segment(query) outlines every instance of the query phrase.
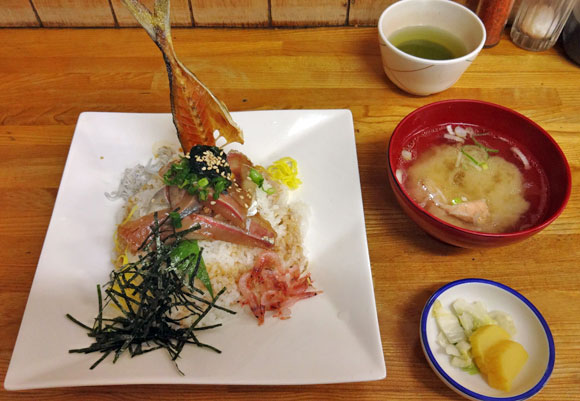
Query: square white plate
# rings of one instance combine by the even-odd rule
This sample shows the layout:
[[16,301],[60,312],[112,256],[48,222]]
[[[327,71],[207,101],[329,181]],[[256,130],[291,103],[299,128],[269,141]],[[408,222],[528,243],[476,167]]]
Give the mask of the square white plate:
[[101,354],[69,354],[68,349],[87,347],[92,342],[84,330],[65,318],[66,312],[90,326],[97,311],[96,285],[106,283],[112,266],[110,261],[116,212],[122,207],[122,201],[108,201],[103,194],[116,189],[124,169],[149,160],[160,142],[178,143],[170,114],[83,113],[79,118],[43,248],[4,385],[9,390],[68,386],[157,383],[212,384],[306,384],[378,380],[387,376],[379,331],[367,245],[352,116],[349,110],[287,110],[232,113],[244,131],[246,144],[240,147],[255,163],[266,165],[284,156],[291,156],[297,160],[303,185],[294,195],[308,204],[311,210],[305,244],[315,285],[324,291],[320,296],[299,302],[293,308],[290,320],[268,318],[262,327],[247,310],[227,322],[223,327],[200,334],[200,340],[223,350],[221,354],[191,346],[185,348],[178,363],[185,376],[179,374],[165,351],[160,350],[131,359],[126,354],[114,365],[109,357],[93,370],[88,370]]

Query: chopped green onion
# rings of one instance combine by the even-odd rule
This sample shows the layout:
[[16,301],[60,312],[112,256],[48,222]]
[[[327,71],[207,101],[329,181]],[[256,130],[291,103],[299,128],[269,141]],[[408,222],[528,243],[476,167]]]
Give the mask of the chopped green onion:
[[206,178],[201,178],[197,183],[200,188],[204,188],[209,185],[209,180]]
[[484,145],[475,139],[475,137],[472,138],[475,144],[484,150],[489,153],[497,153],[500,151],[497,149],[489,148]]
[[[213,189],[213,195],[214,199],[218,199],[221,193],[227,190],[231,184],[231,170],[227,161],[225,153],[220,149],[215,147],[196,145],[192,150],[189,159],[185,157],[178,161],[172,164],[163,177],[164,183],[169,186],[176,186],[187,191],[189,195],[197,195],[201,201],[207,200],[210,190]],[[220,159],[219,168],[214,166],[208,167],[208,159],[213,159],[213,157]]]
[[251,168],[249,174],[250,179],[257,185],[260,187],[262,187],[264,180],[263,176],[255,169]]
[[452,199],[451,203],[453,204],[451,205],[454,205],[462,203],[463,201],[460,197]]
[[212,181],[212,185],[214,188],[214,192],[213,196],[215,200],[217,200],[222,192],[230,185],[229,181],[222,177],[217,177]]
[[261,173],[258,170],[251,168],[249,174],[250,179],[261,189],[267,194],[270,195],[274,193],[275,193],[275,189],[272,187],[265,189],[263,185],[265,180]]
[[489,157],[488,153],[484,150],[477,146],[471,145],[467,145],[460,149],[461,153],[467,157],[473,164],[484,169],[487,169],[487,164],[486,162]]

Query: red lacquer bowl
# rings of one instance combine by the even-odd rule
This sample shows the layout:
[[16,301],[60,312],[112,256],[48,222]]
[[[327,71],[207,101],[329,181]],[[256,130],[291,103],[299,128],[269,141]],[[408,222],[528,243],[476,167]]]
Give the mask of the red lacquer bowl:
[[[565,208],[571,192],[571,172],[567,161],[561,149],[549,134],[538,125],[528,118],[503,106],[476,100],[445,100],[424,106],[412,112],[401,121],[395,129],[390,139],[388,150],[389,181],[397,200],[407,215],[430,235],[446,243],[465,248],[487,248],[507,245],[521,241],[539,232],[555,220]],[[526,151],[545,172],[545,182],[547,194],[541,213],[533,225],[517,231],[502,233],[484,233],[461,228],[446,222],[427,212],[412,199],[396,177],[396,172],[401,164],[402,152],[412,139],[421,151],[420,134],[437,127],[448,125],[475,125],[494,132],[498,132],[506,139],[522,146]]]

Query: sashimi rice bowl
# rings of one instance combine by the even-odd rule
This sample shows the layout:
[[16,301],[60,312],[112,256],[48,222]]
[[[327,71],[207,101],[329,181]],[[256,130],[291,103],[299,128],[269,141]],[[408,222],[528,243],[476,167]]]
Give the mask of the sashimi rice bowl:
[[153,150],[148,165],[128,164],[118,188],[105,195],[113,202],[121,202],[112,249],[113,268],[108,282],[97,284],[97,313],[92,326],[83,323],[85,318],[66,316],[86,330],[94,342],[87,347],[68,351],[72,353],[101,353],[91,369],[111,355],[114,363],[125,352],[133,356],[163,348],[176,363],[183,348],[189,344],[220,353],[219,349],[200,341],[196,333],[218,328],[238,313],[253,315],[258,326],[271,317],[285,320],[290,318],[292,304],[322,293],[313,284],[303,246],[308,206],[291,200],[288,192],[300,186],[297,162],[289,156],[272,162],[268,167],[255,164],[240,150],[230,150],[229,143],[244,143],[243,133],[226,108],[177,58],[173,49],[169,21],[169,1],[157,0],[152,12],[137,0],[124,0],[125,4],[162,51],[169,77],[172,112],[179,145],[161,146]]

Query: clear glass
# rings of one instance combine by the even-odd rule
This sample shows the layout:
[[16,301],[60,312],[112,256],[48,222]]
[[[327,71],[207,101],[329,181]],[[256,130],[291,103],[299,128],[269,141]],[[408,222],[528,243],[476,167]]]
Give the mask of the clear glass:
[[557,40],[572,10],[576,3],[576,0],[522,0],[519,6],[510,34],[512,41],[518,46],[528,50],[537,51],[541,51],[551,48]]

